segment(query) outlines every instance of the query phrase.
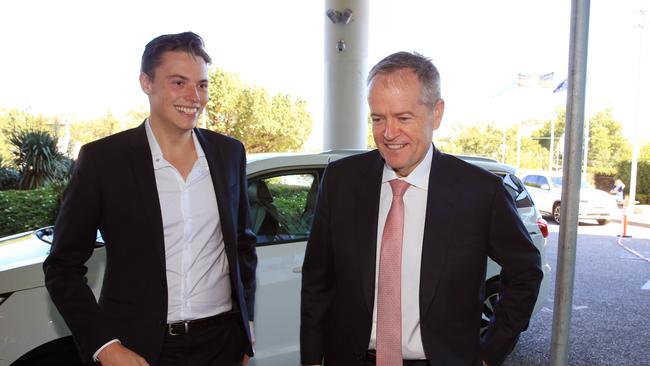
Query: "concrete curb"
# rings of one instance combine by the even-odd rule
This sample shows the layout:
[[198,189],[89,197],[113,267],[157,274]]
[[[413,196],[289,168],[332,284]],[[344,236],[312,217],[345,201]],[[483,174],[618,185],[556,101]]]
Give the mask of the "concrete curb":
[[[650,228],[650,222],[644,222],[636,221],[628,219],[628,225],[638,226],[641,227]],[[621,224],[623,222],[619,219],[614,219],[610,222]]]

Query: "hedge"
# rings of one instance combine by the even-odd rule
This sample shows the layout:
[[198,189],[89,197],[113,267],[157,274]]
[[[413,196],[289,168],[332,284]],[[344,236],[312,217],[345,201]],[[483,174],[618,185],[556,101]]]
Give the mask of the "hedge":
[[32,190],[14,190],[0,191],[0,237],[6,236],[35,229],[54,224],[60,204],[60,198],[64,185],[63,183],[59,183],[50,185],[46,187]]
[[[637,166],[637,182],[635,198],[643,204],[650,204],[650,161],[638,161]],[[629,194],[631,170],[631,161],[621,161],[618,166],[618,177],[626,184],[625,195],[628,196]]]

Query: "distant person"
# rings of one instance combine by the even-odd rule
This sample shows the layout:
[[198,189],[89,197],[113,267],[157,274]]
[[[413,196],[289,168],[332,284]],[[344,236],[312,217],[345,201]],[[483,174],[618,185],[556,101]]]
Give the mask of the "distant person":
[[617,201],[622,202],[624,201],[624,193],[625,185],[622,181],[621,179],[616,179],[613,188],[610,190],[610,194],[612,194],[616,196]]
[[[56,222],[52,250],[44,264],[45,282],[52,299],[71,331],[84,362],[95,360],[105,366],[156,365],[245,365],[252,354],[256,256],[255,237],[250,228],[245,169],[245,150],[240,142],[217,133],[196,128],[197,121],[208,100],[208,66],[211,61],[199,36],[190,32],[158,36],[147,44],[142,56],[140,84],[150,103],[150,115],[140,126],[88,144],[82,147]],[[85,263],[92,254],[98,228],[105,242],[106,266],[102,290],[97,302],[85,279]]]
[[[329,165],[324,176],[303,266],[301,317],[301,361],[303,365],[351,365],[409,366],[500,365],[514,346],[521,332],[526,328],[536,300],[542,277],[540,254],[534,245],[501,178],[436,149],[431,136],[441,123],[445,104],[440,94],[439,73],[430,60],[418,54],[399,52],[382,59],[370,72],[368,98],[376,150],[335,161]],[[502,266],[500,298],[484,339],[479,343],[485,276],[488,255]]]

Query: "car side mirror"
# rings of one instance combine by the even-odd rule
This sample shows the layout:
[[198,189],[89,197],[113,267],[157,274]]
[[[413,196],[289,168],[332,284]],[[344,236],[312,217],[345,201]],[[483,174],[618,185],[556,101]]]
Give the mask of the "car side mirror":
[[539,187],[542,189],[546,190],[550,190],[550,188],[549,184],[543,184]]

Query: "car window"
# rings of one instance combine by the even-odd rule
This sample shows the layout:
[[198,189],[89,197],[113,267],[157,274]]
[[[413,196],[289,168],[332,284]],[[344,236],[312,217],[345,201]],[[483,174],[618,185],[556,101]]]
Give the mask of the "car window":
[[538,188],[540,187],[540,184],[538,182],[538,176],[536,175],[527,175],[529,176],[525,176],[523,181],[524,185],[533,187]]
[[291,173],[255,178],[249,181],[248,193],[251,211],[252,228],[257,236],[258,245],[267,245],[278,243],[307,240],[316,203],[319,182],[318,172],[309,172]]
[[534,205],[527,191],[525,190],[524,185],[519,179],[519,178],[511,174],[506,174],[503,178],[505,186],[507,190],[511,195],[516,204],[516,208],[521,208],[530,207]]

